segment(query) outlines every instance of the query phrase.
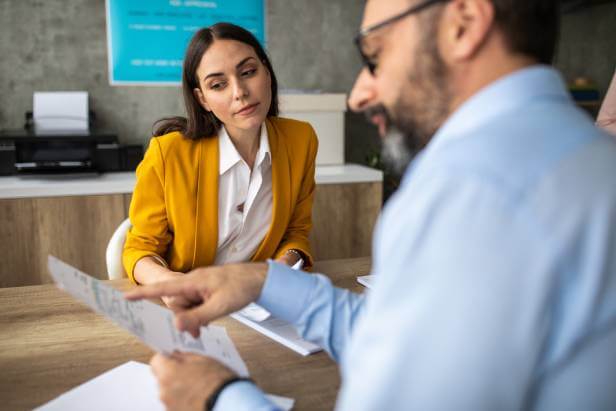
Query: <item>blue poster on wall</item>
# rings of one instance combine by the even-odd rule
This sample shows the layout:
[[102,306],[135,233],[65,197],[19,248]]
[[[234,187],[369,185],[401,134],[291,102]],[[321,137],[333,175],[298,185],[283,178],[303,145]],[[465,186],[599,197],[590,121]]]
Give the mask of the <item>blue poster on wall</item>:
[[264,0],[212,0],[208,1],[186,0],[106,0],[109,77],[111,85],[162,85],[169,84],[176,85],[181,82],[182,64],[184,53],[192,35],[199,29],[221,21],[230,22],[241,26],[252,32],[261,43],[265,45],[265,19]]

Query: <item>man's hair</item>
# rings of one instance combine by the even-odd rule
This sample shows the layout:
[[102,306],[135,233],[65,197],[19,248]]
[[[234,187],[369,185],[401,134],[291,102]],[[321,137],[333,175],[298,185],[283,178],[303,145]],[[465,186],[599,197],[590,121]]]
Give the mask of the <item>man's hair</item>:
[[560,25],[560,1],[556,0],[492,0],[495,10],[495,21],[497,25],[503,32],[506,40],[511,51],[525,55],[535,59],[544,64],[550,64],[554,56]]

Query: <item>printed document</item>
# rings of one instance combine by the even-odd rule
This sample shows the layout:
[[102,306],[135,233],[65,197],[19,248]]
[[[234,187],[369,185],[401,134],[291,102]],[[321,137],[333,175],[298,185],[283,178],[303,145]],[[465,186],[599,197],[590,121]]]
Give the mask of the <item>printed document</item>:
[[178,331],[174,324],[174,315],[171,310],[146,300],[134,301],[125,300],[121,292],[61,261],[53,256],[48,256],[48,269],[57,285],[77,299],[83,302],[98,313],[103,315],[138,338],[147,345],[158,352],[170,353],[174,351],[189,352],[210,356],[222,362],[242,376],[249,376],[248,370],[231,340],[227,334],[225,328],[212,325],[200,328],[200,338],[193,338],[189,333]]

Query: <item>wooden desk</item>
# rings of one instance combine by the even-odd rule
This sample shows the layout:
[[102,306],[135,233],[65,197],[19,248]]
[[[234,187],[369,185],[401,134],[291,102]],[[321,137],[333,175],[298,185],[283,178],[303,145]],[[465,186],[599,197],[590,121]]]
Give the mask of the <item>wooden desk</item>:
[[[153,352],[134,337],[51,285],[43,285],[0,289],[0,410],[31,409],[112,368],[130,360],[147,363]],[[324,352],[303,357],[230,318],[224,318],[215,323],[226,327],[254,379],[265,392],[295,398],[297,410],[332,410],[340,383],[337,365]],[[327,274],[336,285],[358,291],[363,290],[354,277],[370,272],[370,258],[345,259],[317,263],[314,270]],[[121,290],[132,287],[126,279],[109,282]]]

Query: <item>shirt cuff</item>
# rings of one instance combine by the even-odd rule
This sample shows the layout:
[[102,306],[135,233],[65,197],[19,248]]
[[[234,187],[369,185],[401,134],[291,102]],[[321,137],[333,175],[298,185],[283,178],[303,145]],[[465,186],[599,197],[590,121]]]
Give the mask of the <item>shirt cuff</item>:
[[214,406],[213,411],[241,411],[248,410],[252,411],[257,410],[275,410],[279,409],[274,404],[270,402],[261,390],[254,384],[248,381],[240,381],[232,384],[226,387],[220,394]]
[[259,298],[256,303],[270,312],[276,317],[290,323],[295,324],[308,304],[308,299],[312,292],[313,288],[317,286],[317,280],[315,276],[298,270],[295,270],[288,266],[268,259],[268,270],[266,280]]

